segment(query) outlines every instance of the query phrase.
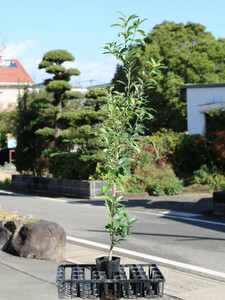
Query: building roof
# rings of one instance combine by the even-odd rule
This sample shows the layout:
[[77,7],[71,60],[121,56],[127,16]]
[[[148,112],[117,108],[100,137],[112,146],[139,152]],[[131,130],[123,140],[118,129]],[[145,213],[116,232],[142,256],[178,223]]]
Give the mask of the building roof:
[[0,57],[0,85],[12,85],[24,83],[33,84],[34,82],[32,79],[23,67],[19,61],[20,60],[14,59],[1,59]]
[[204,83],[202,84],[185,84],[180,87],[180,89],[195,88],[208,88],[221,87],[225,87],[225,83]]

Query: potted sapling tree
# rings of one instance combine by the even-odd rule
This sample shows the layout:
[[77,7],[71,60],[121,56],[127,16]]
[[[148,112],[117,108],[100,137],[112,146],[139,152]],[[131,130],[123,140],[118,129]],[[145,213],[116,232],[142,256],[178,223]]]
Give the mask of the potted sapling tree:
[[[58,291],[60,296],[80,297],[85,298],[85,294],[89,297],[104,299],[114,299],[119,297],[125,295],[129,298],[133,288],[132,283],[128,284],[129,280],[125,278],[123,288],[121,288],[121,281],[118,286],[116,279],[113,275],[120,276],[120,258],[113,256],[113,250],[115,246],[125,240],[130,233],[131,226],[136,222],[136,218],[130,219],[127,212],[124,204],[125,200],[123,195],[117,195],[117,187],[125,194],[124,183],[128,176],[131,176],[130,166],[133,161],[132,156],[139,151],[139,144],[140,136],[144,134],[144,119],[152,119],[151,109],[146,107],[146,101],[145,90],[151,87],[155,83],[154,76],[160,76],[160,68],[164,68],[160,61],[156,62],[152,59],[146,63],[146,68],[138,77],[137,63],[140,58],[141,52],[141,48],[144,47],[144,42],[138,35],[145,36],[145,32],[139,28],[144,20],[140,20],[137,15],[131,15],[127,19],[125,15],[119,12],[119,23],[111,25],[121,29],[118,34],[119,37],[118,41],[106,44],[104,48],[106,53],[111,54],[122,63],[122,67],[124,72],[124,81],[119,82],[125,87],[122,92],[116,91],[113,85],[104,88],[106,95],[105,103],[106,118],[99,131],[100,135],[104,141],[106,146],[104,152],[105,163],[104,167],[107,171],[106,178],[106,184],[101,190],[101,195],[105,195],[105,204],[107,221],[106,228],[110,238],[110,247],[108,256],[104,256],[96,259],[96,266],[88,265],[71,265],[71,280],[65,280],[65,270],[69,265],[62,265],[58,266],[57,275]],[[154,298],[158,295],[162,295],[163,288],[159,287],[160,282],[163,284],[165,278],[158,272],[148,270],[152,277],[155,273],[158,279],[161,275],[159,283],[154,276],[152,284],[150,279],[144,278],[146,285],[139,285],[138,289],[136,282],[134,288],[136,297],[141,297],[146,294],[148,297],[154,294]],[[84,274],[84,268],[91,268],[93,279],[85,279]]]
[[146,36],[144,31],[139,28],[144,20],[140,20],[137,15],[132,15],[127,18],[123,13],[119,12],[119,23],[111,25],[120,28],[118,35],[119,39],[115,42],[107,43],[104,48],[106,54],[112,54],[122,65],[125,80],[119,82],[125,87],[122,92],[115,91],[114,86],[103,87],[106,93],[107,100],[105,109],[107,115],[106,120],[101,126],[100,134],[106,145],[104,152],[105,162],[105,167],[108,172],[106,176],[107,183],[101,190],[101,195],[105,195],[105,202],[107,221],[106,229],[109,234],[111,243],[109,253],[109,255],[96,259],[96,266],[99,271],[105,271],[108,279],[113,278],[113,273],[118,271],[120,264],[120,259],[112,255],[114,246],[124,241],[129,234],[131,226],[136,222],[136,218],[130,219],[124,205],[125,200],[123,195],[117,196],[117,189],[120,188],[125,193],[123,184],[127,176],[131,176],[130,165],[133,160],[131,157],[133,153],[139,151],[139,143],[140,135],[144,135],[144,119],[152,119],[151,109],[146,107],[146,101],[145,90],[151,87],[156,81],[154,80],[155,76],[160,76],[160,70],[163,66],[160,60],[156,62],[152,59],[146,63],[148,70],[143,70],[141,77],[137,76],[137,62],[140,57],[141,48],[145,45],[144,40],[136,36]]

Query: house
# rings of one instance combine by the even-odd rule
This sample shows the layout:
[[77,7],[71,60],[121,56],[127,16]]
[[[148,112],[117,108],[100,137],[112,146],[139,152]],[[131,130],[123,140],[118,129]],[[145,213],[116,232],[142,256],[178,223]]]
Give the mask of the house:
[[213,83],[211,84],[186,84],[181,86],[180,89],[181,99],[187,101],[187,128],[189,134],[204,134],[206,126],[207,118],[207,112],[212,109],[225,106],[225,83]]
[[84,88],[75,86],[73,87],[72,87],[71,91],[78,92],[83,93],[81,94],[86,94],[87,93],[89,89],[88,88]]
[[17,100],[20,93],[22,93],[23,87],[25,84],[32,85],[34,82],[18,60],[16,59],[5,59],[0,56],[0,111],[2,111],[12,109],[17,105]]

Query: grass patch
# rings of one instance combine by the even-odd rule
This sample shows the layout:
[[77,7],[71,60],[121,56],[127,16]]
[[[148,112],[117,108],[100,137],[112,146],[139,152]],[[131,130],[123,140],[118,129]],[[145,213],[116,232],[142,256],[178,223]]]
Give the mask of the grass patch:
[[0,220],[15,220],[19,221],[23,224],[27,224],[41,221],[41,219],[36,219],[32,216],[23,216],[19,214],[16,212],[11,212],[0,209]]
[[11,186],[11,179],[7,178],[5,180],[1,181],[0,182],[0,188],[10,188]]

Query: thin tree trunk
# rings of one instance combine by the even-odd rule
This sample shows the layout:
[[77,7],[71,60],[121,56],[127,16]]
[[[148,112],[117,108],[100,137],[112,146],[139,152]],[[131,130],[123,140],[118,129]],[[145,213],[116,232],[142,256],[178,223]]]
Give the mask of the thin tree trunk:
[[113,260],[112,259],[113,243],[112,241],[111,243],[109,253],[109,261]]
[[55,129],[55,133],[54,146],[56,147],[60,145],[58,145],[59,143],[60,137],[62,130],[62,122],[61,118],[62,112],[62,106],[61,101],[58,106],[59,110],[59,111],[56,116]]

